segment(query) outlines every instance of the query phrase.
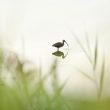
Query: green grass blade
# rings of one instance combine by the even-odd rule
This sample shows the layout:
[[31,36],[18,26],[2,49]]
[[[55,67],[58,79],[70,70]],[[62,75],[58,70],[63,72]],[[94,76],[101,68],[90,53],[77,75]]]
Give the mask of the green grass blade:
[[105,56],[103,56],[103,58],[101,70],[100,78],[99,89],[98,98],[100,99],[102,95],[104,82],[105,69]]
[[71,31],[72,35],[72,37],[73,35],[76,41],[79,45],[82,50],[85,54],[90,62],[91,64],[92,62],[91,57],[90,56],[83,45],[80,41],[77,35],[75,34]]
[[98,39],[96,35],[96,40],[95,45],[94,49],[95,47],[94,52],[94,60],[93,69],[95,70],[97,65],[98,55]]
[[61,93],[68,81],[68,79],[66,79],[62,85],[58,88],[58,92],[60,92]]
[[91,57],[92,59],[91,52],[90,41],[88,37],[89,37],[87,31],[85,31],[85,35],[87,46],[89,54]]
[[78,72],[88,79],[94,83],[95,83],[95,80],[90,76],[86,73],[79,69],[76,70],[80,71]]

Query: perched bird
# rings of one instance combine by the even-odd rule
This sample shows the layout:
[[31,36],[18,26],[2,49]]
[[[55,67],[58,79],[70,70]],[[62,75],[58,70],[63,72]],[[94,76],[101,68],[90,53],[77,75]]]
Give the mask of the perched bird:
[[64,46],[64,42],[65,43],[68,45],[66,41],[64,39],[62,42],[58,42],[52,45],[52,46],[57,48],[59,51],[59,47],[60,48]]

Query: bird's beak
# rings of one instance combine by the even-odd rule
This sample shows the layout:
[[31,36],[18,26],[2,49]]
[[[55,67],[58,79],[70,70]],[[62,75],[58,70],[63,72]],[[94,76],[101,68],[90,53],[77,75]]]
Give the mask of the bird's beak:
[[69,46],[67,42],[65,40],[65,42],[67,45],[68,46]]

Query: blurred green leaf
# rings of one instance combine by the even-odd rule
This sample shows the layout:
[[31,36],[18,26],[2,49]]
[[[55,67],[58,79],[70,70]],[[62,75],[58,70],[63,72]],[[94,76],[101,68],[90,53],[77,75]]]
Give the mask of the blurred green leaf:
[[96,35],[96,40],[94,50],[94,62],[93,69],[95,70],[97,65],[98,55],[98,39]]
[[101,70],[100,78],[99,87],[99,91],[98,98],[100,99],[102,95],[104,82],[105,69],[105,56],[103,55],[102,65]]

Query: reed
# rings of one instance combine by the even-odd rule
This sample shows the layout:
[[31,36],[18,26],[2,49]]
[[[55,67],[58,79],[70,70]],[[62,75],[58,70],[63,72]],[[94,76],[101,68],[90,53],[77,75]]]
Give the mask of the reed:
[[[10,57],[6,58],[5,55],[4,49],[0,48],[0,110],[109,110],[110,108],[110,99],[101,100],[103,92],[105,78],[104,80],[105,74],[105,56],[103,52],[102,59],[102,63],[100,69],[99,76],[97,80],[96,76],[96,72],[98,64],[99,50],[99,40],[97,36],[95,42],[93,50],[93,52],[90,44],[90,40],[86,34],[86,42],[87,44],[86,49],[80,39],[76,35],[72,33],[78,44],[84,53],[91,65],[93,73],[92,77],[87,73],[84,71],[80,69],[78,69],[78,73],[79,72],[85,77],[91,81],[95,86],[97,90],[97,99],[99,100],[90,100],[83,97],[82,99],[79,95],[75,96],[73,92],[73,94],[68,96],[64,95],[62,95],[62,92],[68,80],[67,80],[62,84],[59,83],[58,73],[58,69],[59,65],[57,60],[54,60],[53,62],[49,68],[49,70],[47,74],[43,74],[42,68],[42,64],[40,64],[39,68],[34,68],[30,70],[25,70],[25,65],[28,64],[32,64],[32,62],[26,60],[21,58],[16,54],[15,53]],[[8,80],[3,77],[3,74],[10,74],[11,76],[11,80],[8,85],[6,80]],[[46,85],[47,81],[50,80],[51,90],[47,90]]]

